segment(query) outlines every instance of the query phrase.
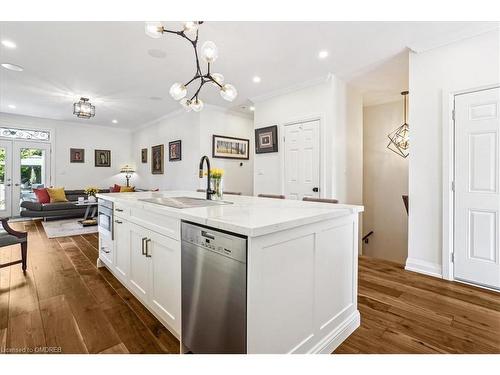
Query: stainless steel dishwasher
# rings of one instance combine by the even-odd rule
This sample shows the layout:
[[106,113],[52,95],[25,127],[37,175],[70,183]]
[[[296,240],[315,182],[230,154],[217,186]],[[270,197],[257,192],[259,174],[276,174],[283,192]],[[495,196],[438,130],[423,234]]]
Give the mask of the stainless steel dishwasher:
[[181,230],[182,236],[182,342],[185,347],[194,354],[213,353],[246,353],[246,297],[247,275],[247,239],[240,236],[189,223],[183,221]]

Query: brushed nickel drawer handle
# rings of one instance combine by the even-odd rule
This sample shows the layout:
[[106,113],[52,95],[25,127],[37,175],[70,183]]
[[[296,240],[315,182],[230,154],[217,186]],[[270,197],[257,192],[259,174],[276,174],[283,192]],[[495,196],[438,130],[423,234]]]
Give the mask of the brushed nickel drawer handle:
[[123,212],[125,210],[117,208],[115,210],[119,212]]
[[111,251],[110,250],[106,251],[106,249],[105,251],[106,247],[101,247],[101,250],[105,253],[109,254]]
[[119,220],[115,220],[115,223],[120,224],[124,223],[123,222]]
[[147,252],[145,242],[147,239],[147,237],[143,237],[142,240],[142,255],[147,255]]
[[147,239],[145,243],[146,243],[146,257],[152,257],[150,253],[149,252],[149,244],[151,241],[151,239]]

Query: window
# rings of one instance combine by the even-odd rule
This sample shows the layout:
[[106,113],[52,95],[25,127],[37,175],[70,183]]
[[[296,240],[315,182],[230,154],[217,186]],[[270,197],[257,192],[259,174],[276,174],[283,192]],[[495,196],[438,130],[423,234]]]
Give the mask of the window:
[[36,130],[24,129],[12,128],[0,127],[0,137],[15,139],[33,140],[44,141],[50,141],[50,131]]

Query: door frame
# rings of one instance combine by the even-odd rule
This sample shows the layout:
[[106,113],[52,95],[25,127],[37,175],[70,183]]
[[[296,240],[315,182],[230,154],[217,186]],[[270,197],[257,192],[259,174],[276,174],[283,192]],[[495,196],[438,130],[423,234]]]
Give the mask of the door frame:
[[320,189],[319,194],[319,198],[324,198],[326,191],[325,170],[326,162],[325,164],[326,157],[325,152],[326,148],[324,143],[327,142],[324,136],[324,122],[323,120],[324,116],[320,115],[313,115],[305,118],[288,121],[278,125],[279,134],[278,137],[280,138],[279,142],[282,152],[279,152],[281,169],[280,174],[280,184],[281,194],[285,195],[285,149],[284,151],[285,143],[285,127],[308,122],[318,121],[319,123],[318,127],[319,135],[319,185]]
[[[454,213],[455,215],[454,204],[455,195],[453,190],[455,163],[455,121],[453,113],[455,108],[455,96],[465,94],[497,88],[500,88],[500,82],[496,83],[472,88],[449,88],[443,89],[442,96],[442,123],[443,135],[442,140],[443,144],[442,159],[442,258],[442,278],[452,281],[455,281],[454,272],[453,254],[454,250]],[[484,286],[476,285],[485,288]]]
[[4,184],[4,188],[5,210],[0,211],[2,217],[12,217],[12,206],[13,198],[12,200],[13,169],[12,164],[13,166],[12,154],[13,156],[13,143],[3,138],[0,138],[0,148],[5,148],[6,151],[4,168],[5,168]]

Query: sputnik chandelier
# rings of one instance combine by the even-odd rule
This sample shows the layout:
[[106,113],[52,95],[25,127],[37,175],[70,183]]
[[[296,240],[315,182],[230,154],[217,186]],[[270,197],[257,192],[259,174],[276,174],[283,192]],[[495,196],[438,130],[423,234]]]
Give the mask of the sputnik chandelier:
[[407,96],[409,93],[408,91],[404,91],[400,93],[404,98],[404,123],[399,127],[389,134],[388,133],[389,142],[387,146],[388,149],[394,152],[401,157],[406,158],[409,154],[409,126],[407,122]]
[[[169,93],[176,100],[180,101],[181,106],[188,111],[192,110],[198,112],[202,110],[204,103],[199,97],[200,90],[206,83],[210,83],[214,86],[220,89],[220,94],[223,99],[231,102],[237,97],[237,90],[232,84],[224,84],[224,78],[222,74],[211,72],[211,64],[218,58],[218,50],[214,42],[210,41],[205,41],[201,47],[201,57],[207,64],[207,73],[203,74],[201,67],[197,48],[199,27],[204,22],[200,21],[188,21],[183,24],[183,30],[179,31],[166,30],[160,22],[146,22],[145,27],[145,34],[153,38],[160,38],[164,32],[178,35],[189,41],[193,46],[196,62],[196,72],[193,78],[183,84],[178,82],[174,83],[171,87]],[[187,95],[187,86],[196,81],[200,83],[194,94],[188,100]]]

